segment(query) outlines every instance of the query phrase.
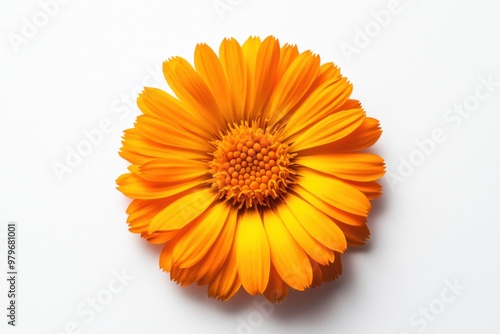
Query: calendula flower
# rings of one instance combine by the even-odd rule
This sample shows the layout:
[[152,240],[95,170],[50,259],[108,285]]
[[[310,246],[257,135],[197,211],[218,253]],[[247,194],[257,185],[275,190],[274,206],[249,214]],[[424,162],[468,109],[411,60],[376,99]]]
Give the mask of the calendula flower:
[[242,286],[250,295],[263,294],[272,302],[284,300],[290,288],[304,290],[335,279],[342,271],[340,256],[348,246],[363,245],[370,234],[366,224],[371,200],[381,195],[381,186],[375,181],[384,175],[384,160],[377,155],[360,152],[375,143],[381,134],[377,119],[367,117],[359,102],[350,98],[352,86],[333,63],[320,64],[320,57],[309,51],[300,53],[295,45],[280,45],[276,38],[268,37],[264,40],[251,36],[242,46],[234,39],[223,39],[218,55],[206,44],[196,45],[193,66],[183,58],[175,57],[163,63],[164,76],[175,95],[147,86],[137,100],[142,113],[132,129],[126,129],[120,155],[131,163],[128,173],[117,178],[118,190],[133,200],[127,210],[130,229],[153,243],[164,244],[160,257],[160,267],[169,273],[172,279],[184,286],[193,283],[208,285],[208,296],[223,300],[230,299]]

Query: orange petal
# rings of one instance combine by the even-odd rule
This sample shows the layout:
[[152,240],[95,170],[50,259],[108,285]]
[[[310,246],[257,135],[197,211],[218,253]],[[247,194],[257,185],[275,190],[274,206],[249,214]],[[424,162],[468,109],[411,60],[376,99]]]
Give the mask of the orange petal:
[[311,265],[313,272],[313,280],[311,286],[312,287],[320,286],[321,285],[323,280],[322,277],[322,272],[320,267],[318,263],[315,261],[311,259],[310,258]]
[[266,233],[269,243],[271,258],[273,264],[282,279],[291,287],[297,290],[303,291],[311,285],[312,279],[312,269],[307,255],[297,243],[287,230],[280,218],[276,213],[270,210],[265,210],[263,220]]
[[141,233],[141,237],[145,238],[147,241],[153,244],[163,244],[177,236],[179,232],[179,230],[175,230],[177,231],[156,232],[149,234],[146,232]]
[[176,95],[183,104],[195,118],[202,120],[210,127],[212,133],[216,135],[225,124],[224,117],[220,112],[218,106],[214,97],[208,86],[188,62],[184,59],[180,57],[175,57],[163,63],[163,72],[168,83]]
[[172,268],[172,258],[173,250],[175,246],[177,239],[175,238],[171,240],[165,243],[165,244],[160,255],[159,264],[160,268],[167,272],[170,272]]
[[361,246],[365,244],[370,235],[370,231],[367,225],[355,226],[339,223],[338,225],[346,236],[347,243],[349,247],[354,246]]
[[292,151],[298,151],[326,144],[340,139],[348,135],[361,125],[365,117],[365,114],[362,109],[352,109],[338,112],[328,116],[312,126],[300,135],[291,146]]
[[298,185],[292,189],[295,193],[302,198],[307,201],[312,205],[334,219],[334,220],[338,222],[342,222],[346,224],[358,226],[365,224],[367,220],[365,216],[356,215],[339,209],[322,200],[302,187]]
[[286,197],[285,201],[294,215],[308,233],[325,246],[337,252],[344,252],[348,244],[342,231],[332,220],[332,219],[306,201],[299,197],[291,195]]
[[296,104],[300,101],[315,79],[319,70],[320,57],[314,55],[310,52],[304,52],[296,58],[284,74],[276,88],[273,98],[271,109],[273,112],[270,116],[270,125],[280,121],[283,117],[289,113]]
[[136,130],[138,129],[133,128],[124,131],[125,133],[123,137],[123,146],[119,154],[125,159],[135,165],[141,165],[154,158],[165,158],[173,156],[181,157],[186,159],[202,161],[207,161],[207,154],[204,152],[188,150],[167,146],[151,140],[147,138]]
[[212,204],[217,196],[217,193],[211,188],[199,188],[176,200],[155,216],[149,228],[149,232],[175,230],[181,229],[199,216]]
[[335,253],[335,260],[333,263],[326,266],[320,266],[322,273],[322,278],[324,282],[329,282],[334,280],[339,277],[338,276],[342,274],[342,268],[341,257],[339,253]]
[[170,273],[171,280],[172,280],[184,287],[189,285],[195,282],[196,277],[197,273],[192,267],[190,268],[180,268],[173,263],[172,266]]
[[231,249],[232,243],[236,229],[237,215],[238,209],[232,208],[217,239],[204,257],[199,263],[200,280],[199,284],[208,284],[221,269],[225,262]]
[[[137,99],[137,104],[144,114],[148,114],[153,115],[165,121],[174,123],[183,128],[188,133],[192,133],[201,138],[206,138],[211,134],[206,123],[195,117],[183,106],[181,102],[166,92],[156,88],[145,87],[144,90]],[[194,116],[198,115],[196,112]]]
[[232,110],[229,88],[223,68],[219,59],[213,50],[207,44],[197,44],[195,51],[194,60],[196,71],[207,85],[213,95],[221,113],[225,116],[226,121],[230,121],[234,119],[232,115]]
[[293,214],[288,205],[284,203],[277,204],[278,213],[287,229],[303,250],[312,258],[319,263],[326,264],[334,260],[334,252],[321,243],[310,235]]
[[277,72],[280,56],[280,52],[279,41],[270,35],[264,40],[260,46],[256,56],[255,75],[253,78],[253,84],[252,93],[249,97],[249,103],[247,110],[247,119],[255,119],[260,115],[265,113],[264,108],[270,99],[275,86]]
[[206,163],[197,161],[180,158],[174,156],[167,158],[160,158],[149,161],[138,167],[137,174],[142,178],[149,181],[160,182],[182,182],[208,175],[209,171]]
[[241,47],[237,41],[233,38],[231,39],[224,39],[220,46],[219,54],[220,56],[220,60],[226,76],[232,104],[233,112],[231,113],[235,116],[234,123],[244,119],[245,105],[247,90],[247,70],[245,62],[243,58],[243,52]]
[[339,76],[331,78],[311,92],[308,92],[309,95],[304,95],[307,97],[290,117],[284,132],[284,136],[291,136],[296,133],[299,133],[313,125],[320,122],[335,112],[336,109],[345,103],[351,94],[352,90],[352,85],[344,78]]
[[257,57],[261,44],[260,38],[256,37],[249,37],[242,46],[242,51],[247,73],[247,87],[245,104],[245,108],[244,119],[249,119],[250,111],[253,110],[256,87],[254,87]]
[[345,183],[357,189],[361,192],[370,200],[380,197],[382,194],[382,187],[377,181],[362,182],[347,180],[341,180]]
[[353,109],[362,108],[362,106],[359,100],[353,99],[348,99],[340,106],[334,111],[338,111],[347,110]]
[[342,76],[340,72],[340,68],[331,62],[321,64],[320,70],[316,79],[310,89],[310,94],[318,90],[322,87],[326,87],[336,82],[342,78]]
[[211,247],[217,238],[228,216],[231,206],[225,203],[217,203],[209,208],[186,228],[182,230],[182,234],[174,249],[173,257],[174,265],[183,268],[188,268],[199,262],[205,255]]
[[270,301],[274,303],[276,302],[280,302],[284,301],[289,291],[289,287],[283,280],[279,275],[272,263],[271,262],[269,282],[267,287],[264,292],[264,296]]
[[267,237],[260,216],[256,209],[250,209],[241,213],[238,221],[235,238],[237,258],[237,266],[240,279],[243,286],[248,293],[252,295],[258,294],[264,292],[268,283],[270,266],[270,252]]
[[305,168],[300,170],[301,177],[299,183],[304,188],[316,196],[320,199],[333,206],[350,213],[366,217],[372,205],[363,193],[354,187],[346,183],[335,178],[323,175]]
[[134,233],[148,232],[147,231],[150,223],[155,215],[166,207],[170,202],[168,198],[164,199],[146,200],[137,199],[133,200],[129,205],[126,211],[128,215],[127,222],[130,226],[129,230]]
[[209,284],[208,291],[208,296],[219,299],[224,301],[232,297],[239,289],[241,285],[241,281],[238,274],[237,263],[237,258],[235,241],[231,240],[232,242],[232,246],[227,258],[224,264],[221,269],[214,278]]
[[[137,199],[156,199],[168,197],[177,194],[186,190],[201,185],[204,179],[194,179],[184,182],[173,182],[169,183],[161,182],[151,182],[145,180],[133,173],[128,173],[120,176],[116,181],[118,185],[117,189],[130,198]],[[137,167],[131,167],[132,169]]]
[[296,163],[316,170],[324,173],[331,174],[344,179],[359,181],[372,181],[381,178],[385,172],[384,161],[379,155],[364,153],[324,153],[326,154],[311,155],[307,156],[303,155],[298,156],[295,160]]
[[379,121],[373,118],[367,117],[359,127],[352,132],[352,133],[337,141],[320,146],[310,148],[301,152],[301,154],[307,155],[318,154],[322,154],[325,152],[349,152],[363,150],[368,148],[374,144],[379,138],[382,132]]
[[190,133],[179,127],[174,123],[167,122],[159,118],[149,115],[142,115],[137,118],[135,126],[137,130],[147,138],[159,143],[169,146],[178,147],[184,150],[197,150],[203,152],[210,152],[213,148],[207,140],[191,135]]
[[284,74],[295,59],[295,58],[299,56],[298,47],[295,45],[286,44],[281,47],[280,54],[280,59],[277,72],[277,76],[278,80],[283,80],[280,78],[282,78]]

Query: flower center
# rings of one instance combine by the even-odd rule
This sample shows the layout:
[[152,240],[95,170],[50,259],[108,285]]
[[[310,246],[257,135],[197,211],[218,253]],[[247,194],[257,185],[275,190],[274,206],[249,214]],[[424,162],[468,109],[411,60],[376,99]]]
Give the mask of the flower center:
[[250,127],[247,123],[228,128],[227,134],[222,136],[222,139],[213,142],[216,148],[213,159],[210,165],[213,178],[213,187],[218,189],[220,198],[233,201],[233,204],[240,208],[245,204],[247,208],[256,203],[269,206],[271,199],[275,199],[286,193],[286,186],[291,183],[290,176],[293,172],[289,168],[290,160],[294,155],[288,153],[288,144],[280,142],[278,133],[271,131],[269,128],[265,130],[254,125]]

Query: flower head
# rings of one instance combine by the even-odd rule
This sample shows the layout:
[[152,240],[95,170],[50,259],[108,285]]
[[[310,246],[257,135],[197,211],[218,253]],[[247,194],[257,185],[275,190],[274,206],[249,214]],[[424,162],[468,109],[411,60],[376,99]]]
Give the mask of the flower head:
[[234,39],[223,39],[218,55],[204,43],[196,46],[193,68],[184,58],[174,57],[163,63],[164,76],[175,95],[153,88],[145,88],[137,102],[142,112],[132,129],[126,130],[120,155],[131,163],[128,173],[117,178],[118,189],[133,200],[127,209],[129,229],[153,243],[164,244],[159,264],[177,283],[207,285],[209,296],[223,300],[230,299],[242,286],[250,295],[263,294],[271,301],[283,300],[290,289],[303,290],[334,279],[342,272],[340,256],[348,246],[362,245],[369,236],[366,219],[371,206],[370,200],[381,195],[381,186],[376,182],[384,173],[384,161],[378,155],[360,152],[376,143],[381,133],[378,120],[367,117],[358,100],[349,99],[353,87],[333,63],[320,64],[320,57],[308,51],[300,53],[296,46],[286,44],[281,47],[277,39],[269,37],[262,41],[252,36],[242,46]]

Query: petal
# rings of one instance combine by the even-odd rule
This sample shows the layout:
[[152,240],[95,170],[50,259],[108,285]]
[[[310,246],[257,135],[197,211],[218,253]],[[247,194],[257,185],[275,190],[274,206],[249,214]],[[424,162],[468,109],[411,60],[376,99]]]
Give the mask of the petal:
[[206,84],[212,93],[219,108],[220,112],[226,115],[226,121],[234,120],[234,117],[230,117],[232,112],[231,102],[229,89],[225,74],[219,59],[213,50],[207,44],[198,44],[195,50],[194,61],[195,67],[197,72]]
[[[134,173],[128,173],[120,176],[116,181],[118,185],[117,189],[129,198],[136,199],[156,199],[169,197],[200,185],[204,182],[203,178],[190,180],[185,182],[172,182],[168,183],[162,182],[151,182],[143,179]],[[131,166],[131,169],[137,168]]]
[[320,146],[310,148],[301,152],[301,154],[308,155],[317,154],[321,154],[325,152],[349,152],[363,150],[368,148],[374,144],[379,138],[382,132],[379,121],[373,118],[367,117],[359,127],[352,132],[352,133],[337,141]]
[[300,186],[295,186],[292,191],[315,207],[319,209],[332,218],[337,222],[341,222],[347,224],[357,226],[364,225],[367,220],[365,216],[356,215],[339,209],[336,207],[331,205],[320,199]]
[[119,154],[125,159],[135,165],[140,165],[154,158],[159,158],[175,156],[193,160],[206,161],[207,157],[206,153],[192,150],[185,150],[178,148],[167,146],[148,139],[134,128],[125,130],[123,142],[122,140],[123,146]]
[[323,280],[322,277],[322,272],[320,267],[318,263],[311,259],[310,259],[313,272],[313,280],[311,286],[312,287],[320,286],[321,285]]
[[364,153],[327,153],[323,154],[305,156],[303,155],[298,156],[295,160],[296,163],[316,170],[324,173],[331,174],[344,179],[359,181],[372,181],[381,178],[385,172],[384,161],[379,155]]
[[365,244],[370,235],[369,227],[365,224],[360,226],[354,226],[341,223],[338,223],[338,225],[346,236],[348,247],[355,246],[361,246]]
[[210,130],[204,122],[200,121],[200,119],[195,117],[183,106],[179,100],[162,90],[155,88],[145,87],[143,91],[138,98],[137,103],[139,107],[143,112],[145,114],[153,115],[167,122],[176,123],[185,130],[194,133],[197,137],[206,138],[210,135]]
[[380,197],[382,194],[382,187],[377,181],[362,182],[346,180],[341,180],[345,183],[357,189],[361,192],[370,200]]
[[296,196],[291,195],[286,197],[285,201],[294,215],[308,233],[325,246],[337,252],[344,252],[347,246],[347,243],[344,235],[342,231],[329,217],[301,198]]
[[245,104],[247,91],[247,68],[244,61],[242,48],[236,40],[234,38],[230,39],[224,39],[220,46],[219,54],[221,63],[226,76],[233,110],[233,115],[235,116],[234,123],[244,119]]
[[177,231],[156,232],[149,234],[146,232],[141,233],[141,237],[145,238],[147,241],[153,244],[163,244],[177,236],[179,234],[179,230],[175,230]]
[[138,233],[147,232],[150,223],[155,215],[166,207],[170,202],[168,198],[166,199],[160,199],[148,200],[136,199],[131,202],[128,207],[126,211],[128,215],[127,222],[130,226],[129,230],[134,233]]
[[277,72],[280,56],[280,52],[279,41],[270,35],[264,40],[260,46],[256,56],[255,74],[253,78],[251,93],[246,96],[250,97],[247,100],[247,119],[255,119],[260,115],[266,115],[265,108],[266,105],[270,99],[275,86]]
[[242,49],[245,62],[248,69],[248,73],[255,74],[255,69],[257,54],[262,43],[259,37],[253,37],[251,36],[246,40],[242,46]]
[[352,86],[346,79],[339,75],[335,75],[326,81],[313,90],[308,92],[306,98],[289,118],[284,134],[285,136],[289,136],[298,133],[319,122],[333,113],[339,107],[345,103],[351,94],[352,90]]
[[333,263],[326,266],[320,266],[322,273],[322,278],[324,282],[329,282],[334,280],[339,277],[338,276],[342,274],[342,268],[341,257],[339,253],[335,253],[335,260]]
[[280,54],[280,59],[277,72],[277,78],[280,80],[288,69],[289,67],[292,63],[299,55],[298,49],[296,45],[295,45],[286,44],[281,47]]
[[241,281],[238,272],[237,266],[236,241],[233,241],[231,249],[225,262],[221,270],[217,274],[213,280],[209,283],[208,292],[208,296],[219,299],[224,301],[232,297],[239,289],[241,285]]
[[338,112],[328,116],[312,126],[300,135],[291,146],[291,150],[298,151],[336,141],[348,135],[361,125],[365,117],[365,112],[361,109],[353,109]]
[[353,109],[362,108],[362,106],[359,100],[353,99],[347,99],[344,103],[335,110],[336,111],[348,110]]
[[186,60],[180,57],[175,57],[163,63],[163,72],[169,85],[182,103],[188,109],[192,116],[205,122],[213,134],[218,134],[219,130],[225,125],[224,117],[220,112],[218,106],[214,97],[208,86],[198,74]]
[[[197,281],[199,285],[208,284],[214,280],[214,276],[221,271],[231,249],[233,241],[236,222],[237,210],[229,206],[230,212],[225,222],[222,223],[223,227],[214,243],[207,250],[202,259],[192,266],[183,269],[175,259],[179,259],[179,255],[171,254],[173,260],[170,262],[176,262],[175,268],[172,272],[174,279],[184,282],[186,284],[190,284]],[[182,229],[182,235],[177,239],[181,241],[183,236],[190,232],[192,236],[193,232],[186,229]],[[207,232],[203,237],[210,238],[210,232]],[[176,242],[176,252],[179,247]],[[186,243],[186,247],[189,247],[189,243]],[[178,252],[182,255],[182,251]],[[218,205],[224,205],[223,203]]]
[[311,87],[310,92],[311,94],[317,90],[321,87],[325,87],[337,81],[343,77],[340,72],[340,68],[331,62],[329,62],[321,65],[319,73],[315,81]]
[[266,234],[262,224],[262,221],[256,209],[250,209],[243,212],[239,217],[235,236],[237,259],[237,266],[242,285],[249,294],[254,295],[264,292],[268,283],[270,267],[270,253],[269,246]]
[[196,272],[191,269],[193,268],[181,268],[177,267],[173,264],[170,272],[170,276],[173,281],[179,284],[183,287],[187,286],[195,282],[195,278]]
[[281,203],[277,205],[278,213],[287,229],[303,250],[312,258],[319,263],[326,264],[334,260],[334,252],[321,243],[310,235],[297,219],[286,203]]
[[171,240],[165,243],[165,244],[160,255],[159,264],[160,268],[161,268],[166,272],[170,272],[172,268],[172,258],[173,250],[175,246],[177,239],[175,238]]
[[311,285],[312,279],[312,269],[307,255],[297,243],[287,230],[280,218],[276,213],[270,210],[265,210],[263,220],[266,233],[269,243],[271,261],[282,279],[291,287],[297,290],[303,291]]
[[135,126],[140,133],[146,137],[156,142],[166,145],[185,149],[186,150],[197,150],[203,152],[210,152],[213,148],[207,140],[194,136],[189,132],[179,127],[174,123],[167,122],[154,116],[148,115],[142,115],[137,118]]
[[182,235],[176,245],[174,249],[173,257],[174,265],[183,268],[188,268],[199,262],[206,254],[217,238],[228,216],[231,207],[226,203],[217,203],[208,209],[187,227],[183,231]]
[[350,213],[366,217],[372,205],[363,193],[354,187],[332,177],[320,174],[311,170],[305,168],[300,170],[300,174],[302,177],[298,183],[304,188],[325,202],[333,206]]
[[276,88],[273,98],[271,109],[274,113],[270,115],[270,124],[272,125],[279,121],[292,110],[292,109],[302,98],[316,78],[319,69],[320,57],[312,54],[312,53],[308,51],[299,55],[293,62],[284,74]]
[[196,189],[184,196],[179,198],[172,203],[155,216],[149,228],[149,233],[157,231],[165,231],[181,229],[199,216],[213,203],[217,196],[217,193],[211,188],[202,188],[200,189]]
[[335,143],[332,143],[332,149],[339,151],[343,150],[346,151],[351,151],[362,150],[367,148],[373,145],[379,138],[382,132],[379,121],[373,118],[366,118],[359,128],[349,135]]
[[209,172],[207,164],[208,163],[180,158],[173,156],[168,158],[160,158],[149,161],[138,167],[137,174],[142,178],[149,181],[160,182],[184,182],[207,175]]
[[236,228],[237,216],[238,209],[232,208],[220,233],[217,239],[212,246],[203,259],[199,262],[200,280],[199,284],[208,284],[219,271],[222,270],[224,264],[230,252],[233,241]]
[[289,287],[283,280],[279,275],[272,263],[271,262],[269,282],[267,287],[264,292],[264,296],[270,301],[274,303],[276,302],[280,302],[284,301],[289,291]]
[[254,83],[256,75],[256,69],[257,55],[259,51],[261,44],[260,38],[256,37],[249,37],[242,46],[243,56],[246,68],[247,76],[247,84],[244,119],[249,119],[250,112],[253,108],[256,89],[256,87],[254,87]]

